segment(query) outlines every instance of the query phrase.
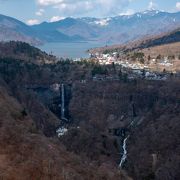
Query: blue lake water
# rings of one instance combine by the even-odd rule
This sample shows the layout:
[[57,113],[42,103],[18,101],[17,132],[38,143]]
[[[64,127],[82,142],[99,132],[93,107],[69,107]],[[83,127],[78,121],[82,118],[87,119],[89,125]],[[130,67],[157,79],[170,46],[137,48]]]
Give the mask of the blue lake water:
[[94,41],[90,41],[92,42],[87,42],[69,43],[47,43],[43,45],[38,47],[39,48],[44,51],[46,51],[46,52],[54,55],[58,57],[69,58],[87,58],[89,57],[89,53],[88,55],[87,50],[93,48],[98,47],[102,47],[106,45],[103,43],[98,42]]

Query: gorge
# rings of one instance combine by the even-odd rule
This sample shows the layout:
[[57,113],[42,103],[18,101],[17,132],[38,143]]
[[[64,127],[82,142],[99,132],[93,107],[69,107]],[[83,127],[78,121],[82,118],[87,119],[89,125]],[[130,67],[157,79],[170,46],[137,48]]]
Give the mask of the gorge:
[[[11,179],[15,176],[19,178],[22,176],[31,179],[35,177],[50,177],[66,179],[90,179],[123,179],[127,180],[132,178],[136,180],[153,179],[165,179],[169,180],[179,178],[179,114],[179,79],[178,74],[172,74],[165,80],[149,80],[142,78],[129,79],[127,75],[128,71],[122,70],[120,66],[114,64],[103,66],[91,61],[72,62],[68,60],[54,61],[54,57],[37,50],[27,45],[24,52],[24,43],[16,45],[12,42],[7,45],[13,47],[7,57],[3,56],[0,60],[0,87],[1,109],[0,114],[2,118],[0,120],[1,135],[0,148],[7,163],[2,163],[3,169],[3,176]],[[17,53],[16,58],[13,58],[13,48],[18,47],[19,51],[23,45],[23,53]],[[24,163],[24,160],[28,164],[20,168],[19,161]],[[7,167],[11,173],[6,173]],[[20,171],[26,167],[26,171]],[[108,78],[112,76],[116,78]],[[12,167],[12,163],[16,164]],[[17,158],[22,160],[17,161]]]

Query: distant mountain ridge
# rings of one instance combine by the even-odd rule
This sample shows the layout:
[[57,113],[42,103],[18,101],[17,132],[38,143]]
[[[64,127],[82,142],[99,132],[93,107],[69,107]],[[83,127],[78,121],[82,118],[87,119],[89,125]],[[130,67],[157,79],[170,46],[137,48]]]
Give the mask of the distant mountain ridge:
[[93,54],[94,54],[97,52],[101,53],[108,52],[112,52],[114,51],[119,52],[119,51],[123,52],[125,51],[140,50],[148,48],[156,47],[161,46],[173,44],[176,46],[179,46],[180,40],[180,28],[178,28],[171,31],[165,33],[161,33],[157,35],[149,36],[144,37],[137,40],[122,44],[102,47],[91,49],[88,51]]
[[18,41],[22,41],[27,42],[31,44],[35,44],[35,45],[40,43],[41,42],[39,38],[36,36],[36,32],[29,26],[22,22],[14,18],[8,17],[9,16],[0,15],[0,41],[13,41],[11,40]]
[[146,48],[162,45],[171,43],[175,43],[180,42],[180,28],[179,28],[175,30],[167,33],[165,33],[161,35],[150,38],[145,40],[141,42],[139,43],[141,44],[137,45],[137,48]]
[[180,12],[172,13],[165,12],[154,10],[150,11],[146,11],[138,13],[131,15],[123,15],[114,17],[102,18],[93,18],[89,17],[77,18],[66,18],[62,20],[55,22],[44,22],[40,24],[31,26],[26,25],[19,21],[12,18],[6,16],[0,15],[0,28],[5,30],[0,32],[0,40],[19,40],[27,42],[33,42],[39,40],[42,42],[69,42],[92,41],[98,41],[108,45],[113,44],[120,44],[135,40],[147,36],[151,36],[170,31],[180,27]]

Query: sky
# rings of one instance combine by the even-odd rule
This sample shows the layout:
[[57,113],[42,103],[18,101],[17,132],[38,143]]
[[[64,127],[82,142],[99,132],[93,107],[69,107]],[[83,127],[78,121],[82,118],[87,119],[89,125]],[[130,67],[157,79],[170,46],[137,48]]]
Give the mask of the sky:
[[51,22],[57,21],[62,19],[66,17],[109,17],[119,15],[129,15],[138,12],[150,9],[156,9],[171,12],[175,12],[180,11],[180,0],[0,0],[0,14],[10,16],[20,20],[30,25],[37,24],[44,21]]

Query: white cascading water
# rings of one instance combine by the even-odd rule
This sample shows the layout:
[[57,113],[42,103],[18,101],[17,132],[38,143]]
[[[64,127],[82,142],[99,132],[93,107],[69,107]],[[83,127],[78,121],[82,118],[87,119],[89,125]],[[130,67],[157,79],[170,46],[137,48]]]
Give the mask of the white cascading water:
[[124,140],[123,143],[123,154],[121,158],[121,160],[119,166],[121,169],[122,167],[125,162],[127,158],[127,141],[129,137],[128,135]]
[[69,121],[68,120],[65,116],[65,95],[64,84],[62,84],[61,87],[61,119],[65,121]]
[[[65,104],[64,89],[64,84],[62,84],[61,87],[61,119],[67,121],[68,121],[65,117]],[[62,126],[60,127],[56,130],[56,133],[58,134],[58,138],[59,137],[63,136],[67,133],[68,129]]]
[[61,87],[61,119],[64,119],[64,110],[65,112],[64,105],[64,84],[62,84]]

